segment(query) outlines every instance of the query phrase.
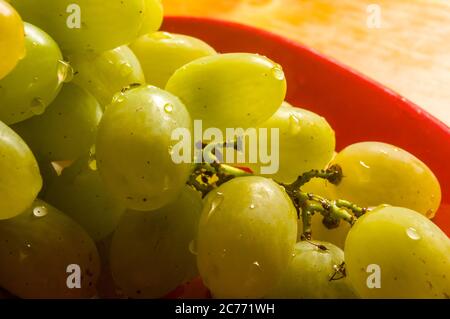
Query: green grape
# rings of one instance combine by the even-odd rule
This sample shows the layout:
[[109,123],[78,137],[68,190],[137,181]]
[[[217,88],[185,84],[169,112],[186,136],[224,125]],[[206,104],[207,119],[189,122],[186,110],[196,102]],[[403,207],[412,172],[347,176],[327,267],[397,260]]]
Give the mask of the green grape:
[[348,200],[364,207],[377,206],[381,204],[386,204],[409,208],[432,218],[441,204],[441,191],[439,182],[431,170],[422,162],[410,153],[391,145],[377,142],[365,142],[351,145],[338,154],[332,163],[341,166],[344,174],[342,181],[335,189],[336,195],[340,198]]
[[271,180],[256,176],[236,178],[220,186],[206,196],[199,226],[197,244],[198,255],[197,259],[200,275],[215,297],[222,298],[259,298],[265,296],[278,281],[291,260],[297,236],[297,214],[291,200],[282,188]]
[[347,271],[349,278],[355,289],[362,298],[450,298],[450,239],[434,224],[424,216],[406,208],[392,207],[388,206],[376,209],[360,218],[350,231],[345,244]]
[[19,123],[12,127],[28,144],[33,151],[39,157],[47,159],[51,161],[70,160],[74,160],[89,150],[94,143],[97,127],[102,115],[102,110],[96,99],[87,92],[73,84],[66,84],[55,100],[47,109],[45,113]]
[[47,32],[58,42],[65,53],[82,52],[99,52],[106,51],[131,42],[138,36],[144,22],[145,4],[144,0],[72,0],[10,0],[11,4],[15,7],[24,19],[38,26]]
[[[41,200],[36,200],[31,207],[15,218],[0,222],[0,285],[15,295],[21,298],[85,298],[92,297],[95,293],[95,286],[99,272],[99,258],[95,245],[82,228],[65,215]],[[81,273],[81,288],[72,288],[68,283],[75,283],[69,276],[75,274],[73,270],[69,271],[68,265],[79,265]]]
[[215,127],[225,131],[225,128],[242,128],[254,127],[262,123],[275,113],[285,98],[286,90],[286,80],[281,66],[265,57],[253,54],[240,53],[208,56],[189,63],[177,70],[167,83],[166,89],[179,97],[185,104],[194,120],[202,120],[204,128]]
[[207,56],[215,55],[216,51],[206,43],[198,39],[183,35],[173,34],[166,32],[156,32],[142,36],[129,46],[139,59],[143,68],[147,82],[160,88],[164,88],[168,80],[179,68],[188,63],[199,58]]
[[[323,216],[319,213],[313,214],[311,226],[312,232],[312,237],[317,240],[328,242],[337,246],[344,250],[345,240],[350,229],[350,224],[344,221],[341,221],[339,227],[330,229],[323,225]],[[338,199],[333,191],[334,189],[331,183],[323,179],[316,178],[305,184],[301,189],[304,192],[318,195],[331,200]],[[298,238],[300,241],[303,230],[303,226],[302,219],[299,219],[299,231]]]
[[317,241],[303,242],[297,243],[295,250],[293,259],[284,273],[281,279],[273,290],[266,296],[267,298],[296,299],[340,299],[357,298],[348,279],[338,272],[339,268],[344,262],[344,252],[338,247],[326,242]]
[[0,216],[0,220],[14,217],[21,213],[33,203],[42,186],[42,180],[36,160],[31,151],[21,138],[12,130],[0,121]]
[[22,59],[25,55],[25,48],[24,25],[22,19],[14,9],[7,2],[0,0],[0,29],[2,32],[0,36],[0,59],[0,80],[13,70],[21,58]]
[[0,80],[0,119],[7,124],[11,124],[19,122],[29,118],[37,114],[42,114],[50,103],[54,100],[67,76],[68,69],[68,65],[62,61],[62,56],[57,44],[44,32],[31,24],[25,23],[25,36],[26,55],[18,64],[13,71],[4,78]]
[[[268,139],[272,139],[271,129],[279,128],[279,170],[274,174],[270,174],[270,177],[282,182],[293,182],[302,174],[313,169],[323,169],[330,161],[333,157],[335,148],[335,133],[326,120],[322,117],[309,111],[294,107],[284,102],[275,114],[268,120],[260,125],[260,128],[268,128]],[[245,165],[252,169],[257,174],[261,174],[261,162],[249,163]]]
[[193,278],[197,275],[196,258],[190,250],[191,244],[195,239],[202,206],[201,196],[195,191],[185,186],[178,199],[170,204],[155,211],[147,212],[128,211],[121,220],[113,236],[111,247],[111,268],[114,280],[126,295],[133,298],[159,298],[164,296],[184,282]]
[[92,53],[78,54],[70,56],[69,60],[74,70],[74,75],[73,82],[77,84],[93,94],[103,107],[111,103],[113,96],[124,88],[136,83],[145,84],[145,78],[140,63],[132,51],[126,46],[122,46],[99,54]]
[[159,208],[174,200],[187,181],[191,168],[190,164],[185,162],[178,164],[173,160],[174,151],[173,147],[178,143],[171,139],[174,130],[184,128],[188,130],[191,126],[191,119],[185,107],[178,98],[167,92],[152,86],[146,86],[126,91],[118,96],[112,104],[107,107],[99,126],[96,145],[97,164],[102,178],[109,189],[131,209],[145,211]]
[[163,20],[164,14],[164,10],[162,0],[144,0],[145,4],[144,20],[140,31],[140,35],[143,35],[157,31],[161,27]]
[[107,191],[101,180],[100,176],[93,166],[94,162],[89,163],[89,157],[83,156],[71,166],[63,170],[62,175],[54,180],[46,193],[45,200],[72,218],[84,228],[95,241],[99,241],[114,231],[119,221],[120,217],[125,211],[125,207]]

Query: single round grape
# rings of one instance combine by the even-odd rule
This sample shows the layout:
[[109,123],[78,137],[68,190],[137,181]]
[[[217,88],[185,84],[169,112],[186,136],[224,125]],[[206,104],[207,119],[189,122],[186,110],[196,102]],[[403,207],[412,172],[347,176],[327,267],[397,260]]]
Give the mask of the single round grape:
[[98,124],[102,116],[102,111],[100,106],[95,98],[87,92],[74,84],[66,84],[55,100],[47,109],[45,113],[11,126],[27,143],[30,147],[38,156],[52,161],[71,160],[75,160],[90,149],[95,142],[95,137]]
[[0,119],[7,124],[13,124],[27,119],[38,114],[42,114],[48,105],[52,102],[59,92],[61,86],[67,75],[68,65],[62,61],[62,56],[57,44],[44,32],[31,24],[25,23],[25,35],[26,55],[18,64],[13,71],[9,73],[6,77],[0,80]]
[[144,22],[144,16],[149,17],[145,12],[145,0],[79,0],[75,2],[71,0],[10,0],[11,4],[15,7],[24,19],[48,32],[59,44],[64,52],[70,54],[76,52],[100,52],[112,49],[132,42],[139,34]]
[[359,219],[349,232],[345,246],[347,273],[352,284],[361,297],[366,298],[450,298],[450,239],[433,223],[424,216],[406,208],[392,207],[388,206],[376,209],[368,213]]
[[22,139],[12,130],[0,121],[0,174],[1,178],[0,187],[0,220],[14,217],[21,213],[33,203],[42,186],[42,180],[37,162],[31,151]]
[[90,92],[99,102],[104,107],[111,103],[113,96],[124,88],[133,85],[145,83],[145,78],[140,63],[132,51],[126,46],[122,46],[99,54],[91,53],[70,55],[69,60],[74,71],[74,75],[73,82]]
[[168,80],[179,68],[188,63],[199,58],[207,56],[215,55],[216,51],[206,43],[196,38],[178,34],[173,34],[166,32],[156,32],[142,36],[129,46],[136,55],[141,63],[148,84],[154,85],[161,88],[165,87]]
[[335,189],[336,195],[340,198],[348,200],[364,207],[376,206],[386,204],[409,208],[425,215],[430,218],[434,217],[441,203],[441,191],[439,182],[431,170],[420,160],[406,151],[392,145],[375,142],[365,142],[351,145],[340,152],[332,162],[342,168],[344,176],[341,182]]
[[263,56],[245,53],[234,53],[209,56],[198,59],[185,65],[176,71],[167,83],[166,89],[180,98],[185,104],[194,120],[202,120],[204,128],[214,127],[224,130],[228,128],[245,128],[257,126],[274,114],[284,100],[286,93],[286,80],[281,66]]
[[125,211],[124,205],[108,192],[98,173],[93,166],[95,162],[91,162],[87,156],[83,156],[77,161],[69,167],[63,170],[62,175],[53,181],[46,193],[45,200],[72,218],[84,228],[96,242],[104,238],[115,230],[121,216]]
[[344,252],[338,247],[326,242],[316,241],[302,241],[296,245],[293,259],[284,273],[281,279],[273,290],[266,296],[267,298],[286,299],[340,299],[357,298],[348,279],[338,271],[341,266],[344,262]]
[[198,252],[197,261],[201,277],[214,296],[220,298],[259,298],[265,296],[278,281],[291,260],[297,236],[297,214],[291,200],[281,187],[271,180],[256,176],[236,178],[222,185],[211,193],[205,198],[203,210],[199,225],[197,247]]
[[[266,174],[267,176],[282,182],[293,182],[302,174],[313,169],[323,169],[330,161],[333,157],[336,143],[334,131],[324,118],[316,114],[306,110],[294,107],[285,102],[271,118],[260,125],[259,128],[267,128],[269,140],[272,138],[271,129],[279,129],[279,148],[277,149],[279,156],[279,170],[275,173]],[[262,174],[261,166],[267,165],[260,162],[245,164],[257,174]],[[247,156],[247,160],[251,157]]]
[[143,35],[155,32],[161,27],[163,20],[164,14],[164,10],[162,0],[144,0],[145,4],[144,20],[139,35]]
[[[94,243],[82,228],[65,215],[43,201],[37,200],[25,212],[14,218],[0,222],[0,285],[15,295],[21,298],[89,298],[95,294],[95,287],[99,272],[99,257]],[[80,288],[69,288],[72,284],[76,284],[76,279],[70,278],[71,274],[76,277],[76,272],[73,267],[79,266],[80,274]]]
[[202,201],[199,193],[185,186],[178,199],[170,204],[155,211],[147,212],[128,211],[122,218],[114,234],[111,246],[111,267],[114,280],[126,295],[133,298],[161,298],[173,290],[182,283],[195,277],[198,273],[195,256],[190,250],[196,236],[198,224],[202,208]]
[[174,160],[174,155],[173,147],[180,142],[172,139],[172,135],[175,130],[184,129],[189,131],[191,124],[191,119],[185,107],[178,98],[167,92],[152,86],[145,86],[127,91],[117,97],[113,103],[107,107],[98,129],[96,147],[97,163],[101,177],[110,190],[131,209],[144,211],[160,208],[175,199],[187,181],[191,168],[191,164],[183,162],[178,164]]
[[0,52],[0,80],[13,70],[21,58],[22,59],[25,55],[25,48],[24,25],[22,20],[18,13],[7,2],[0,0],[0,29],[2,32],[0,35],[0,48],[3,48]]

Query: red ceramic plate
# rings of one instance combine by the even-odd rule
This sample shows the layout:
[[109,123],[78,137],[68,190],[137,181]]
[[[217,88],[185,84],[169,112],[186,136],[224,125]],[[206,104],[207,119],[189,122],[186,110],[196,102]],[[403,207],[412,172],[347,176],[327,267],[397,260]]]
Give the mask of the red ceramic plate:
[[440,181],[443,193],[442,205],[434,221],[450,236],[450,128],[408,100],[351,69],[300,44],[277,35],[255,28],[231,22],[203,18],[181,17],[167,17],[162,29],[171,32],[181,33],[194,36],[204,40],[221,52],[250,52],[265,55],[282,65],[285,71],[288,83],[288,95],[287,100],[291,103],[311,110],[326,117],[335,130],[339,149],[356,142],[367,141],[378,141],[394,144],[412,153],[425,162],[434,172]]

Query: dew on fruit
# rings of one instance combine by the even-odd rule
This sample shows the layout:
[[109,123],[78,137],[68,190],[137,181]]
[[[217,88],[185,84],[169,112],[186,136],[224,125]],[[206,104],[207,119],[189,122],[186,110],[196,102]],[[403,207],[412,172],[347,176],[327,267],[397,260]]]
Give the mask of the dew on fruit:
[[408,237],[412,239],[413,240],[417,240],[421,239],[421,237],[417,231],[417,230],[411,227],[409,227],[406,231]]
[[273,68],[272,69],[272,73],[273,75],[276,79],[281,81],[285,79],[285,75],[280,65],[278,65]]
[[171,114],[173,111],[173,105],[169,103],[168,103],[164,105],[164,111],[169,114]]
[[71,65],[67,62],[63,60],[59,60],[58,62],[58,66],[57,73],[59,83],[67,83],[73,80],[74,74],[74,70]]
[[47,208],[43,206],[38,206],[33,209],[33,215],[36,217],[43,217],[47,215],[48,213]]
[[42,99],[38,97],[36,97],[31,101],[31,105],[30,109],[32,113],[36,115],[40,115],[44,113],[46,107]]

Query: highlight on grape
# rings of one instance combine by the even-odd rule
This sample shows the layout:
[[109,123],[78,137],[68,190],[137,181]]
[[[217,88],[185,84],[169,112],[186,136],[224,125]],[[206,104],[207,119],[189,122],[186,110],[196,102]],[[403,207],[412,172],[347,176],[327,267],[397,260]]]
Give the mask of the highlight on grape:
[[[275,174],[279,171],[280,157],[280,132],[279,128],[226,128],[224,133],[221,129],[214,127],[210,127],[204,130],[202,120],[195,120],[193,132],[186,128],[176,128],[172,133],[171,139],[179,142],[171,148],[171,155],[173,162],[177,164],[184,163],[194,163],[199,164],[205,162],[211,164],[217,161],[228,164],[261,163],[258,173],[268,175]],[[208,144],[204,148],[205,140]],[[194,148],[192,143],[194,140]],[[194,153],[192,157],[192,149]]]

